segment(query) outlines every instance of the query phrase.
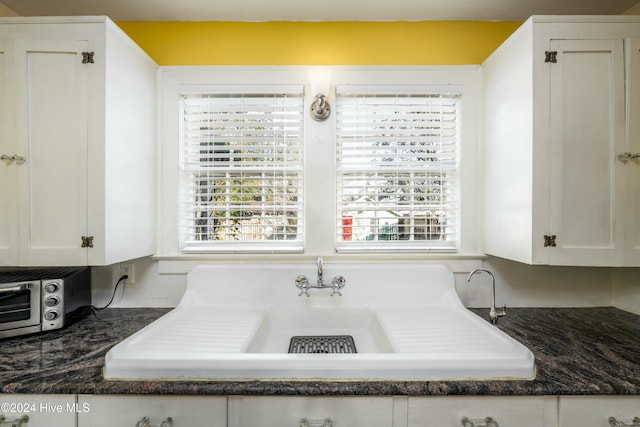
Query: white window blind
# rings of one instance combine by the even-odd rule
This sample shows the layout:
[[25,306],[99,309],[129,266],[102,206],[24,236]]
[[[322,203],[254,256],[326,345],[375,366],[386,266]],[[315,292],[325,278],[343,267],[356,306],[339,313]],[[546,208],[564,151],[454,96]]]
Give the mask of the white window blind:
[[303,98],[301,87],[285,92],[254,94],[183,94],[180,99],[181,121],[180,238],[182,251],[298,251],[302,249],[303,223],[302,195],[303,181]]
[[458,171],[459,93],[420,89],[405,93],[394,93],[388,90],[381,91],[361,90],[340,86],[337,91],[337,234],[336,238],[338,250],[418,250],[457,251],[459,236],[459,175]]

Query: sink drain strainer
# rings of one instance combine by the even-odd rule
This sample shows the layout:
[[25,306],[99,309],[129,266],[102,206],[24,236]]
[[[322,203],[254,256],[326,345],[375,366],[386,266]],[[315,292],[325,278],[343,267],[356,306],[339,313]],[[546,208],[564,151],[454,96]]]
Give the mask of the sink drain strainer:
[[354,341],[352,336],[342,335],[336,336],[295,336],[291,338],[288,353],[357,353]]

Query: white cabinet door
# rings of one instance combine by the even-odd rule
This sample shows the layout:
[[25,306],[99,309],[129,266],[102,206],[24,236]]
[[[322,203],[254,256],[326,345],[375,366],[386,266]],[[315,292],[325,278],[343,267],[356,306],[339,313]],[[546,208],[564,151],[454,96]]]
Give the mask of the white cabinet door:
[[323,420],[330,419],[332,427],[390,427],[394,425],[393,419],[394,415],[394,398],[388,397],[229,397],[229,427],[300,427],[303,419],[309,420],[309,427],[325,425]]
[[623,154],[632,154],[633,160],[625,161],[622,166],[625,174],[625,181],[628,185],[625,193],[627,198],[626,219],[625,223],[628,231],[625,235],[625,250],[626,258],[625,265],[634,266],[640,266],[640,39],[634,38],[627,41],[628,66],[627,85],[629,91],[627,116],[628,128],[628,135]]
[[72,427],[76,426],[76,395],[26,395],[16,394],[8,395],[0,394],[0,414],[4,416],[6,422],[23,419],[26,416],[28,420],[24,427]]
[[557,402],[555,397],[419,397],[409,398],[408,407],[408,427],[461,427],[464,416],[472,421],[483,420],[490,416],[500,427],[556,427],[557,409]]
[[617,154],[623,153],[625,128],[625,96],[623,39],[611,40],[550,40],[550,51],[557,52],[557,62],[550,64],[550,142],[548,163],[538,167],[548,168],[550,178],[550,218],[548,235],[555,235],[555,246],[549,252],[551,265],[576,265],[613,266],[622,264],[624,252],[624,179],[622,163],[617,160]]
[[95,395],[79,395],[78,400],[78,406],[81,410],[78,414],[78,427],[135,427],[140,420],[147,417],[151,426],[158,426],[170,417],[175,427],[191,426],[206,427],[226,427],[226,398],[222,397],[196,396],[142,396],[138,395],[124,396],[107,395],[103,396]]
[[87,41],[53,41],[19,40],[15,42],[16,70],[17,152],[27,160],[19,169],[18,184],[20,205],[19,209],[20,255],[21,264],[32,265],[81,265],[86,263],[87,249],[81,247],[81,237],[87,234],[87,65],[82,63],[82,52],[87,50]]
[[0,160],[0,265],[16,265],[18,256],[17,245],[18,238],[17,233],[18,229],[17,218],[17,170],[18,166],[12,158],[16,153],[14,126],[14,108],[12,86],[9,82],[13,73],[11,68],[13,51],[11,42],[0,40],[0,155],[4,160]]
[[610,427],[609,418],[613,417],[618,421],[629,425],[633,425],[632,420],[636,417],[640,417],[640,396],[563,396],[559,398],[559,427]]

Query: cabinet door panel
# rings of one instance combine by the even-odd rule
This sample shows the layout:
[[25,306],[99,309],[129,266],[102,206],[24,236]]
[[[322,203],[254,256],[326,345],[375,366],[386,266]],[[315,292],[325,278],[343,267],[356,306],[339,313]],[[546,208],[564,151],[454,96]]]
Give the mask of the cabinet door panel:
[[393,398],[387,397],[295,397],[235,397],[229,399],[229,427],[300,427],[302,419],[307,418],[314,425],[321,424],[324,419],[329,418],[334,426],[365,427],[391,427],[393,423]]
[[135,427],[137,422],[148,416],[150,425],[158,426],[169,417],[173,419],[173,426],[226,427],[226,397],[195,396],[112,396],[82,395],[78,397],[78,427]]
[[550,74],[550,153],[548,166],[550,177],[550,207],[551,213],[549,234],[557,236],[556,241],[557,247],[551,251],[551,264],[595,265],[615,265],[621,263],[623,227],[618,226],[624,222],[623,198],[619,191],[623,179],[616,155],[622,149],[624,142],[624,66],[623,40],[550,40],[550,50],[558,52],[557,63],[549,64]]
[[631,425],[634,417],[640,417],[640,397],[618,396],[613,397],[603,396],[575,397],[573,396],[559,397],[559,423],[560,427],[611,427],[608,421],[609,417],[615,417],[617,420]]
[[24,426],[31,427],[74,427],[76,423],[75,407],[76,395],[38,395],[14,394],[12,395],[0,395],[0,402],[5,411],[0,413],[5,416],[7,422],[19,419],[24,416],[28,416],[28,423]]
[[[17,259],[17,210],[16,200],[17,172],[15,162],[7,160],[0,162],[0,265],[17,265]],[[15,155],[15,141],[14,130],[12,126],[13,97],[10,88],[9,80],[11,76],[10,64],[11,53],[10,42],[0,41],[0,155],[11,156]]]
[[88,65],[82,63],[82,51],[87,49],[87,42],[20,41],[15,44],[19,60],[18,73],[18,107],[19,151],[28,157],[24,167],[20,169],[21,187],[26,190],[21,196],[21,212],[28,213],[21,216],[22,264],[69,265],[86,263],[86,249],[81,248],[81,237],[87,233],[87,76]]
[[464,416],[472,420],[483,420],[487,417],[491,417],[502,427],[556,427],[557,403],[554,397],[491,397],[439,397],[409,398],[408,411],[408,427],[447,427],[462,426],[461,420]]

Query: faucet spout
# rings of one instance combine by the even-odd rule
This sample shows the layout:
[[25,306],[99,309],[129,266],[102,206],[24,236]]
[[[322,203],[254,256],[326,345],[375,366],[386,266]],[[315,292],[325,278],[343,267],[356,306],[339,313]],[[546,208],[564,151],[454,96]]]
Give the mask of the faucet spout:
[[323,259],[322,257],[318,257],[317,262],[317,285],[319,286],[323,286]]
[[340,275],[336,275],[332,280],[330,284],[325,284],[323,278],[323,258],[318,256],[317,263],[317,283],[313,286],[309,281],[306,276],[300,275],[295,278],[295,285],[300,291],[298,295],[300,296],[305,295],[308,297],[310,296],[309,291],[311,289],[330,289],[330,296],[337,294],[338,296],[342,296],[341,290],[346,286],[346,279]]
[[499,318],[507,315],[506,310],[506,306],[507,305],[503,304],[502,308],[499,312],[496,308],[495,297],[495,277],[491,271],[484,269],[480,268],[474,270],[468,275],[467,282],[471,282],[471,278],[474,274],[482,272],[486,273],[490,275],[492,280],[492,299],[489,316],[491,322],[494,326],[497,325]]

